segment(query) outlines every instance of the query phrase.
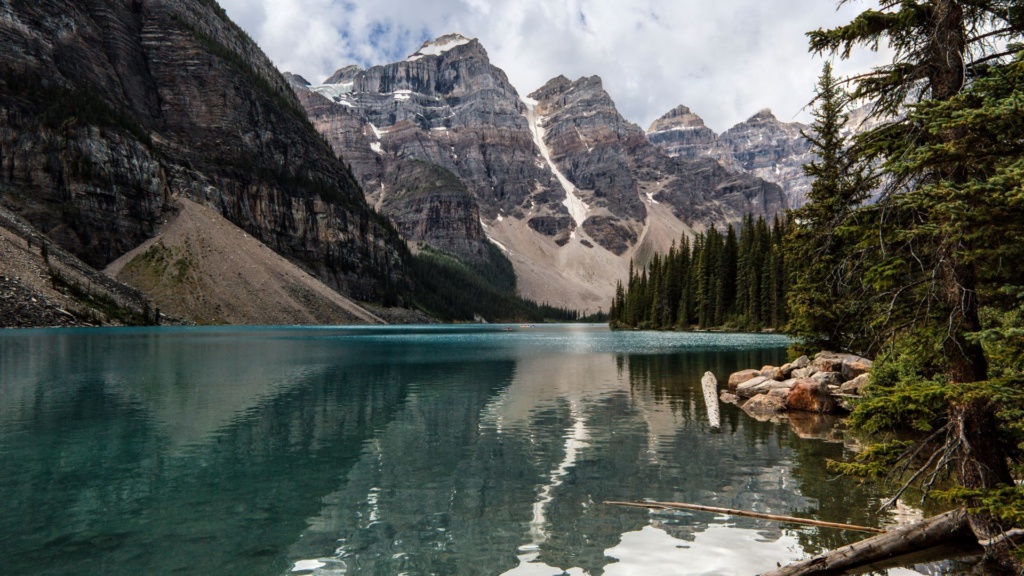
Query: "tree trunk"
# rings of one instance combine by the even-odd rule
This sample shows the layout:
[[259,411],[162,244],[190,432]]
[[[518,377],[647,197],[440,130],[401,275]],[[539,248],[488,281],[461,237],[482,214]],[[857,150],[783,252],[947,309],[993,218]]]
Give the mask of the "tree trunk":
[[[949,364],[947,374],[952,385],[983,381],[988,378],[987,360],[980,344],[968,341],[964,335],[981,330],[976,289],[977,279],[974,265],[962,261],[961,255],[967,251],[962,237],[945,237],[938,255],[940,259],[936,277],[938,296],[949,317],[949,332],[943,346]],[[952,402],[948,412],[957,448],[953,460],[959,485],[969,489],[991,489],[1014,484],[1003,447],[991,440],[998,437],[998,424],[993,403],[985,398]],[[933,29],[927,62],[927,75],[934,100],[948,100],[960,92],[965,82],[965,55],[967,40],[963,0],[932,0],[931,18]],[[988,540],[1003,532],[994,519],[988,514],[970,514],[968,518],[971,529],[979,540]],[[1021,563],[1013,558],[1008,545],[1004,544],[991,552],[1005,564],[1019,568]],[[937,179],[962,182],[964,178],[960,170],[952,169],[948,173],[936,174]],[[943,143],[955,140],[961,135],[955,131],[939,132],[937,139]]]
[[960,509],[936,516],[916,524],[899,528],[822,554],[806,560],[785,566],[765,573],[760,576],[818,576],[844,574],[850,570],[943,545],[972,540],[972,534],[964,511]]

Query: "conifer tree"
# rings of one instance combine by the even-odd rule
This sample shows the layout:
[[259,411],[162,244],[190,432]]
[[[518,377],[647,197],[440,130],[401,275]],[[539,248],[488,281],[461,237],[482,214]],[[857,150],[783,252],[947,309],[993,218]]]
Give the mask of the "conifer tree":
[[850,274],[842,265],[847,247],[843,244],[841,226],[855,209],[867,196],[872,186],[871,180],[852,154],[848,154],[849,144],[843,132],[850,117],[847,112],[849,97],[833,74],[831,62],[826,62],[817,86],[811,131],[801,133],[811,143],[811,150],[817,158],[804,166],[804,173],[813,180],[806,205],[790,214],[793,221],[792,233],[788,241],[791,257],[797,264],[792,278],[788,305],[790,317],[787,332],[802,339],[810,349],[848,349],[856,347],[845,335],[851,321],[850,313],[861,311],[853,299]]
[[[1020,61],[1006,62],[1020,47],[1024,22],[1020,2],[987,0],[882,1],[879,9],[865,10],[848,25],[810,33],[812,50],[848,57],[855,46],[891,45],[893,61],[857,78],[853,97],[871,100],[876,114],[895,119],[859,137],[857,158],[880,163],[889,183],[878,205],[859,210],[853,223],[865,286],[861,299],[875,303],[874,313],[866,316],[869,330],[878,335],[872,349],[886,351],[874,374],[876,396],[855,412],[855,420],[870,431],[905,424],[945,431],[907,454],[933,454],[934,474],[952,471],[960,487],[954,491],[971,510],[971,527],[981,541],[1001,533],[1000,519],[1019,524],[1024,515],[1024,496],[1010,472],[1010,463],[1021,464],[1017,421],[1006,421],[1008,402],[1020,402],[1020,385],[988,381],[993,355],[985,349],[981,310],[987,305],[1006,310],[998,298],[983,301],[993,285],[1017,280],[985,256],[1012,251],[1014,225],[998,218],[1019,211],[1019,170],[1008,168],[1020,160],[1020,147],[1002,148],[997,142],[1020,142],[1020,125],[999,123],[996,132],[986,122],[1005,115],[1018,120],[1024,91],[1012,76]],[[1017,572],[1021,567],[1005,547],[994,552]],[[873,469],[891,469],[896,461],[882,458]],[[884,446],[869,453],[885,454]]]

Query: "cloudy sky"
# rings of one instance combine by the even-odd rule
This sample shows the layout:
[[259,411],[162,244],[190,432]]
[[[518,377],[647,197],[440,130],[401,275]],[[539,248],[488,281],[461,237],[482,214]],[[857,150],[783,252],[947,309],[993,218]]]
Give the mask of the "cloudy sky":
[[[454,31],[480,40],[495,65],[505,70],[518,92],[528,94],[559,73],[571,78],[600,75],[623,116],[646,129],[652,121],[678,104],[686,104],[719,133],[767,106],[783,121],[808,120],[804,107],[813,94],[813,85],[824,61],[807,53],[806,31],[846,22],[872,0],[853,0],[837,11],[835,0],[219,0],[232,18],[251,34],[282,70],[298,73],[317,84],[338,68],[354,63],[364,67],[398,61],[417,50],[423,41]],[[836,64],[841,73],[854,73],[877,63],[877,56],[866,52],[853,61]]]

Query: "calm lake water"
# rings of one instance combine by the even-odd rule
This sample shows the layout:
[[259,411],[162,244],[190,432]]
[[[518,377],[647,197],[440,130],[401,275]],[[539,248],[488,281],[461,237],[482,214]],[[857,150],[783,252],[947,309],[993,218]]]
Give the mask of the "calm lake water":
[[[824,460],[850,455],[841,434],[803,420],[796,425],[754,421],[733,406],[723,405],[721,432],[709,430],[699,380],[707,369],[723,380],[734,370],[784,362],[786,339],[776,336],[610,332],[602,326],[515,327],[271,328],[41,330],[0,332],[0,552],[3,574],[233,574],[528,575],[581,574],[749,574],[865,537],[861,534],[696,513],[654,513],[605,505],[604,500],[671,500],[876,526],[899,520],[875,513],[881,495],[824,471]],[[930,565],[923,572],[942,573],[942,566]]]

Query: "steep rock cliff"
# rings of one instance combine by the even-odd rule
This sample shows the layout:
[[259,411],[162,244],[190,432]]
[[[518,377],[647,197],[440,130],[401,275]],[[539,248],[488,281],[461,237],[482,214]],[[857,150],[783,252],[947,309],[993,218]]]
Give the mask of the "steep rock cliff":
[[760,111],[749,119],[729,129],[719,137],[719,141],[731,151],[733,157],[747,172],[778,184],[786,191],[791,205],[798,206],[806,202],[806,194],[810,186],[810,181],[803,172],[803,165],[812,160],[809,141],[800,134],[810,127],[799,123],[785,123],[778,120],[770,110],[765,109]]
[[643,130],[621,117],[598,77],[582,78],[573,83],[560,76],[529,96],[537,101],[537,112],[542,115],[546,142],[555,161],[569,179],[578,187],[581,199],[588,209],[583,228],[604,246],[620,254],[638,238],[628,234],[629,228],[642,232],[647,215],[642,198],[647,197],[648,206],[663,202],[669,205],[677,218],[689,226],[701,228],[712,223],[725,224],[736,222],[745,214],[750,213],[771,217],[787,208],[785,200],[777,186],[741,173],[731,173],[714,160],[703,158],[692,160],[666,155],[647,139]]
[[285,79],[246,34],[236,27],[212,0],[9,0],[0,7],[0,40],[6,49],[0,55],[0,181],[8,192],[1,200],[63,246],[93,266],[100,268],[153,235],[172,196],[183,195],[215,208],[229,220],[334,287],[360,299],[384,298],[381,287],[402,283],[402,246],[396,232],[368,208],[355,179],[311,126]]
[[471,261],[486,260],[491,252],[486,247],[487,240],[480,221],[480,215],[476,201],[459,178],[447,170],[435,164],[419,160],[402,160],[390,166],[385,178],[387,193],[380,199],[383,209],[395,223],[404,237],[426,242],[435,247]]

